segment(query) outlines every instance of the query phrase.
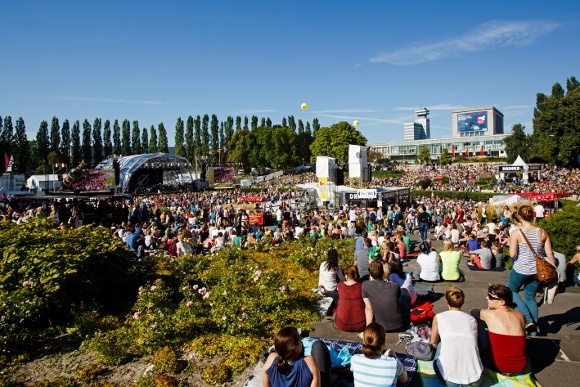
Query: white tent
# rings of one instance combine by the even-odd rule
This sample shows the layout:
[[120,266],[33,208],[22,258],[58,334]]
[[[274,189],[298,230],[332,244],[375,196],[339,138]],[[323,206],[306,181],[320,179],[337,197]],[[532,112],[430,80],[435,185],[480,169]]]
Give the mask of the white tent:
[[497,195],[492,198],[492,204],[495,206],[511,206],[517,203],[522,202],[526,202],[530,200],[521,197],[517,195]]
[[50,191],[56,191],[62,187],[62,183],[58,178],[58,174],[40,174],[38,175],[33,175],[28,178],[26,188],[32,190],[41,191],[47,189]]

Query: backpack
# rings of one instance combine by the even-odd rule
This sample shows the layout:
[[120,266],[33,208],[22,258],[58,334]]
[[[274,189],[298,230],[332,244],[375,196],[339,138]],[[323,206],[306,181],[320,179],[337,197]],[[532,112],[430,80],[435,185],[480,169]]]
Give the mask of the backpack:
[[411,308],[410,313],[410,319],[412,323],[417,324],[424,324],[432,320],[435,315],[433,311],[433,307],[432,303],[428,301],[418,302]]

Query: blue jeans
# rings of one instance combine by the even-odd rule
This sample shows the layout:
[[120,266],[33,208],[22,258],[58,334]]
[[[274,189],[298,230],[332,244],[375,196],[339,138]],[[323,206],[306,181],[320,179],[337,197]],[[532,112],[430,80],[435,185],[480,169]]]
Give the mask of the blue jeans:
[[[535,274],[529,275],[520,274],[516,270],[512,269],[510,273],[507,286],[513,292],[513,300],[517,306],[516,309],[525,315],[526,324],[538,322],[538,310],[537,303],[535,298],[536,292],[540,284]],[[524,299],[518,294],[523,285]]]
[[419,223],[419,229],[422,242],[428,240],[428,234],[429,224],[427,223]]

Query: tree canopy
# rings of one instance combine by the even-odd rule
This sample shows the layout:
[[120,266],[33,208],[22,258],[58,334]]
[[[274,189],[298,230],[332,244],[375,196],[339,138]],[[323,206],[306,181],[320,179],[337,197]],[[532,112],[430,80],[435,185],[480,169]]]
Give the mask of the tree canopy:
[[340,162],[344,164],[348,163],[348,148],[349,144],[365,146],[368,140],[354,127],[347,122],[343,121],[328,127],[321,127],[316,131],[314,140],[310,146],[311,155],[311,160],[317,156],[326,156],[335,158]]

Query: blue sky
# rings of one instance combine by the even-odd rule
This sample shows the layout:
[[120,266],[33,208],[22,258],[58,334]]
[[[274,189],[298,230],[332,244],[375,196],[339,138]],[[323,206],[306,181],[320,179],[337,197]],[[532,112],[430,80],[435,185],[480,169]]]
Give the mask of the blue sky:
[[[580,2],[574,1],[300,1],[192,1],[57,1],[17,1],[3,1],[0,35],[0,116],[24,117],[29,139],[35,138],[40,122],[56,116],[62,121],[105,119],[138,120],[142,128],[163,122],[173,145],[175,121],[190,115],[216,114],[221,121],[229,115],[268,117],[276,124],[289,114],[310,123],[315,116],[324,127],[343,120],[360,122],[358,129],[373,144],[403,139],[403,123],[414,121],[414,111],[422,105],[430,110],[432,138],[451,136],[451,110],[493,105],[503,113],[507,133],[515,123],[521,123],[531,132],[536,92],[550,93],[555,81],[564,85],[569,76],[580,78],[580,45],[575,37],[580,36]],[[310,104],[307,112],[299,109],[302,102]]]

